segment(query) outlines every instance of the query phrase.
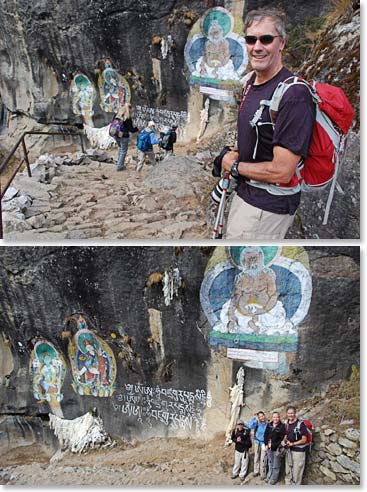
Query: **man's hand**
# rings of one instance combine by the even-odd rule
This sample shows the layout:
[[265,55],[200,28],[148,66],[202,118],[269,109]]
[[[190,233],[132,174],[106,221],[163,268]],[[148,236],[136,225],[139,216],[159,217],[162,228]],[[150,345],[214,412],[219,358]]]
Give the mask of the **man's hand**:
[[234,162],[238,159],[239,153],[236,151],[230,151],[225,154],[222,160],[222,168],[225,172],[226,171],[230,172],[232,166]]

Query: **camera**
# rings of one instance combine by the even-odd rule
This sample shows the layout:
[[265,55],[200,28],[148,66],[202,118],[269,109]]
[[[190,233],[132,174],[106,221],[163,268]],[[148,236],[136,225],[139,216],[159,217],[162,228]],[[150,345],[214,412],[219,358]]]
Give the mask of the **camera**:
[[[217,184],[216,186],[211,193],[211,197],[216,204],[220,203],[223,192],[224,185],[228,186],[227,187],[227,196],[230,196],[233,190],[235,189],[236,181],[235,179],[231,178],[227,180],[223,177]],[[224,182],[227,181],[227,183]]]
[[222,161],[225,154],[231,150],[229,146],[225,146],[214,160],[213,165],[212,175],[215,177],[221,177],[222,175]]

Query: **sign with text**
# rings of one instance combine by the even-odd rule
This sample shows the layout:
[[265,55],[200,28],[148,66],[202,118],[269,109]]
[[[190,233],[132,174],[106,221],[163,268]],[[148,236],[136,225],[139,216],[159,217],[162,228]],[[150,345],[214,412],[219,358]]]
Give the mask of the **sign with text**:
[[279,359],[279,353],[270,351],[264,351],[245,349],[227,348],[227,357],[232,359],[245,360],[249,360],[253,361],[262,362],[277,363]]

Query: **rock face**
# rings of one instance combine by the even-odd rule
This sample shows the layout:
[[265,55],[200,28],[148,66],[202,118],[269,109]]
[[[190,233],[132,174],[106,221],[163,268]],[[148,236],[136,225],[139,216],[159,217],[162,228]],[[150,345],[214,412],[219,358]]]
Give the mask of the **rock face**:
[[345,12],[331,23],[328,28],[315,44],[308,59],[300,68],[299,73],[308,80],[316,80],[321,82],[334,84],[342,88],[352,104],[355,111],[355,118],[349,138],[347,150],[338,181],[342,189],[342,193],[335,191],[329,222],[326,226],[321,225],[328,194],[328,190],[316,193],[304,193],[301,202],[298,214],[299,218],[289,233],[289,237],[321,238],[325,239],[334,237],[345,238],[359,238],[360,210],[360,147],[359,126],[360,118],[359,114],[360,102],[360,59],[359,55],[360,45],[359,35],[360,13],[359,2],[351,1]]
[[[99,59],[109,57],[116,68],[125,74],[130,73],[130,82],[141,81],[134,92],[135,103],[143,103],[155,107],[156,99],[161,95],[154,80],[152,58],[160,59],[159,46],[152,44],[153,37],[172,35],[175,43],[174,71],[167,59],[160,67],[164,84],[164,96],[169,109],[173,107],[177,112],[185,108],[185,95],[188,89],[186,79],[182,74],[184,67],[183,47],[192,24],[206,9],[205,2],[194,0],[180,2],[180,7],[176,9],[174,0],[155,2],[154,9],[149,1],[132,2],[128,0],[119,3],[98,1],[91,6],[87,1],[78,2],[71,0],[60,4],[56,1],[36,4],[28,1],[12,2],[2,0],[1,5],[0,23],[4,28],[0,37],[1,95],[9,110],[26,112],[40,122],[69,122],[73,120],[69,98],[70,75],[76,70],[81,70],[92,80],[96,79],[95,71]],[[101,110],[97,108],[96,123],[99,127],[105,118]],[[193,19],[190,23],[185,22],[185,12],[192,12]],[[175,8],[175,23],[169,24],[169,18]]]
[[[172,0],[155,1],[153,9],[151,2],[145,0],[113,2],[95,1],[92,7],[88,1],[68,0],[61,5],[55,0],[46,3],[23,0],[13,2],[1,0],[0,23],[3,27],[0,37],[0,64],[1,70],[0,93],[3,101],[9,111],[26,113],[39,122],[48,124],[52,122],[73,123],[80,120],[72,114],[69,92],[72,75],[75,71],[82,71],[97,87],[99,60],[108,58],[114,67],[126,76],[132,90],[133,104],[176,111],[187,111],[187,105],[189,89],[186,65],[184,59],[184,50],[188,35],[193,25],[208,8],[221,6],[236,12],[240,24],[244,1],[220,0],[212,1],[188,0],[182,1],[179,6]],[[329,2],[307,2],[303,1],[287,2],[287,9],[290,15],[290,22],[299,22],[301,15],[319,15],[321,6]],[[107,120],[100,107],[96,105],[94,118],[96,126],[103,126]],[[162,45],[169,35],[173,41],[168,57]]]
[[[0,253],[1,305],[1,413],[4,417],[1,424],[3,444],[7,443],[7,434],[12,431],[12,443],[16,445],[16,426],[10,430],[9,420],[15,415],[32,427],[33,419],[46,418],[49,412],[67,419],[77,418],[95,407],[102,417],[107,432],[114,437],[146,439],[151,436],[194,435],[210,435],[225,428],[228,416],[228,387],[232,385],[241,362],[228,358],[225,351],[211,348],[209,341],[210,328],[202,312],[199,293],[212,248],[186,247],[26,247],[3,247]],[[287,401],[297,401],[321,392],[330,382],[349,377],[352,364],[359,365],[359,285],[358,248],[308,248],[314,287],[309,314],[299,328],[299,340],[295,355],[289,359],[289,371],[281,375],[270,370],[246,367],[245,396],[249,408],[260,407],[270,411]],[[350,431],[333,447],[355,451]],[[37,440],[31,433],[28,444]],[[252,412],[244,407],[246,419]],[[215,254],[223,254],[223,248]]]

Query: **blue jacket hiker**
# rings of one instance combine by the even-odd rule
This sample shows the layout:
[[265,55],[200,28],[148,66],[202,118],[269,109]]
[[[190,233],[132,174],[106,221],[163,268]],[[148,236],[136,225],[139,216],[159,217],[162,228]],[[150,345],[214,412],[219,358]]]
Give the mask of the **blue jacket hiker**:
[[154,132],[156,125],[153,121],[150,121],[146,127],[140,133],[138,139],[137,147],[138,151],[138,162],[136,170],[139,171],[142,169],[146,158],[148,158],[150,164],[155,165],[155,157],[153,149],[153,145],[161,143],[161,139],[157,139]]
[[263,480],[266,476],[266,448],[264,440],[264,436],[266,428],[268,424],[266,417],[264,412],[259,411],[251,420],[248,426],[250,429],[254,429],[254,476],[260,475]]

